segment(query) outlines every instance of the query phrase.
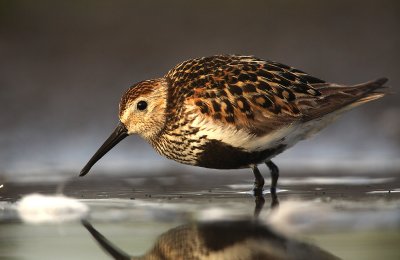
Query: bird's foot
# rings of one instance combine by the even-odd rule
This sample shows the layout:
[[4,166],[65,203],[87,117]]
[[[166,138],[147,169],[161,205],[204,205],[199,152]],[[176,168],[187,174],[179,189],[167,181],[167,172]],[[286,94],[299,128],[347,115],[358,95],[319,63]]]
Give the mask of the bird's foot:
[[252,191],[253,192],[253,196],[258,197],[263,197],[264,195],[264,191],[263,187],[259,187],[255,186]]
[[258,218],[259,215],[263,208],[265,201],[264,196],[262,195],[260,196],[255,196],[255,200],[254,217],[257,218]]
[[[255,198],[255,202],[254,217],[256,217],[257,218],[262,210],[265,203],[265,200],[264,195],[268,192],[265,192],[263,188],[255,187],[254,187],[253,191],[253,195]],[[270,208],[273,209],[277,208],[279,206],[279,202],[275,187],[271,187],[270,190],[271,201]]]
[[276,187],[272,187],[270,188],[271,200],[271,209],[273,209],[279,206],[279,202],[278,197],[276,191]]
[[[255,198],[256,205],[255,212],[255,216],[259,216],[258,215],[262,208],[264,204],[265,200],[264,196],[269,192],[263,189],[263,187],[257,187],[256,184],[252,191],[252,194]],[[276,187],[271,187],[269,191],[270,191],[271,201],[271,205],[270,203],[271,209],[273,209],[279,206],[279,202],[277,194],[277,190]]]

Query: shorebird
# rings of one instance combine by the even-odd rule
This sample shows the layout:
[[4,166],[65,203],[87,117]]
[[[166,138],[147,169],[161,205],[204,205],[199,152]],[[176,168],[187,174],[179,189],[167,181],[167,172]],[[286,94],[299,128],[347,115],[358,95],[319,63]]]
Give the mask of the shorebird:
[[119,123],[115,130],[93,156],[82,170],[80,176],[87,174],[93,165],[105,154],[128,135],[138,134],[150,143],[158,153],[181,163],[208,168],[225,169],[251,168],[255,177],[254,190],[255,194],[262,194],[264,179],[257,166],[263,162],[269,167],[271,175],[271,194],[275,194],[279,173],[278,167],[270,160],[282,152],[319,131],[334,120],[341,113],[364,103],[380,98],[385,95],[383,89],[386,78],[351,86],[329,83],[292,67],[276,62],[263,60],[253,56],[217,55],[184,61],[173,68],[164,77],[139,82],[130,87],[122,97],[119,106]]
[[312,244],[307,243],[285,236],[274,231],[268,226],[258,221],[250,220],[228,220],[218,221],[196,222],[176,227],[160,235],[151,249],[142,256],[130,256],[111,242],[91,225],[87,220],[83,220],[82,224],[99,244],[103,250],[115,259],[122,260],[156,260],[163,259],[167,260],[188,259],[200,259],[204,260],[219,259],[223,260],[227,259],[231,260],[236,259],[271,259],[280,260],[287,259],[298,260],[302,259],[335,260],[341,259],[334,255]]

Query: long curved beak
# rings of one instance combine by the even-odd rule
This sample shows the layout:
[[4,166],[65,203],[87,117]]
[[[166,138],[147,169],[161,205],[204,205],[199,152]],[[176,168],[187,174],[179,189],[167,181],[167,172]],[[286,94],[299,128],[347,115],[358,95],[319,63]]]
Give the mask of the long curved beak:
[[125,126],[121,123],[119,123],[113,132],[103,144],[92,157],[89,161],[83,168],[80,173],[79,176],[83,176],[87,174],[90,170],[93,165],[99,160],[110,150],[122,140],[126,137],[128,136],[128,131]]

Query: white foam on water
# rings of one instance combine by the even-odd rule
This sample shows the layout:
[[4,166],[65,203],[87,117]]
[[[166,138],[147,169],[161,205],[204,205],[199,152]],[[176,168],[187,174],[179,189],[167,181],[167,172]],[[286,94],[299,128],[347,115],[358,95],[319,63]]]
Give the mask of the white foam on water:
[[89,207],[76,199],[63,196],[64,195],[52,195],[30,194],[25,196],[15,205],[19,216],[24,222],[33,224],[48,223],[59,223],[81,219],[87,215],[89,211]]

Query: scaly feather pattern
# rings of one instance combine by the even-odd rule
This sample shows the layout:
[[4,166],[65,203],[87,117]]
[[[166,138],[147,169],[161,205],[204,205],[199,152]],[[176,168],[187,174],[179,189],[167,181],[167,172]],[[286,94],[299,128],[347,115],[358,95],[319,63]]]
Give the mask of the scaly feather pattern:
[[171,92],[168,104],[170,109],[169,117],[172,119],[181,114],[186,105],[194,105],[198,107],[200,113],[211,118],[216,121],[224,124],[233,125],[239,129],[243,128],[258,135],[263,135],[292,121],[298,120],[302,118],[301,108],[296,104],[301,99],[317,99],[322,94],[311,85],[318,83],[324,83],[324,81],[311,76],[304,72],[276,62],[262,60],[252,56],[219,55],[203,58],[193,59],[180,64],[168,72],[166,76],[171,85]]

